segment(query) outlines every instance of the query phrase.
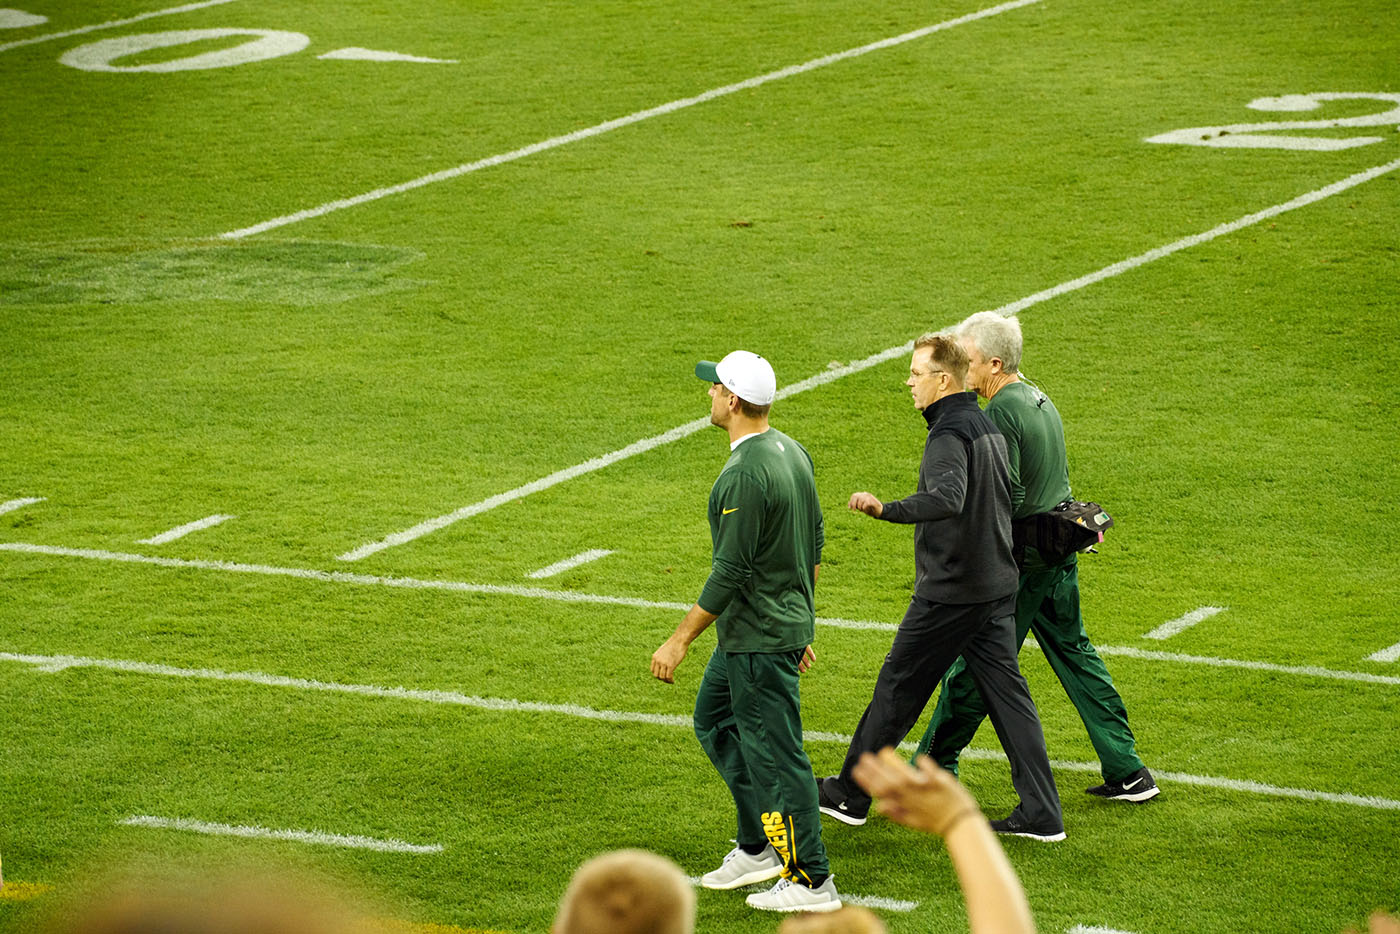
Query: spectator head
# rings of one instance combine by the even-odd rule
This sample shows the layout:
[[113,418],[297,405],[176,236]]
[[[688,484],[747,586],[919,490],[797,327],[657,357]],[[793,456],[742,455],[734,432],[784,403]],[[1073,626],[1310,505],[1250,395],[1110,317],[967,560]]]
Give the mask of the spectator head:
[[658,855],[639,850],[620,850],[602,854],[583,864],[575,873],[562,899],[551,934],[692,934],[694,929],[695,897],[689,881],[674,863]]
[[200,871],[171,865],[157,882],[146,878],[100,877],[52,908],[53,917],[44,930],[53,934],[297,934],[368,934],[381,928],[372,920],[375,912],[344,891],[290,871],[282,875],[225,869]]
[[811,913],[796,915],[785,920],[778,930],[778,934],[886,934],[886,927],[878,917],[867,909],[855,906],[847,905],[834,912],[817,914]]

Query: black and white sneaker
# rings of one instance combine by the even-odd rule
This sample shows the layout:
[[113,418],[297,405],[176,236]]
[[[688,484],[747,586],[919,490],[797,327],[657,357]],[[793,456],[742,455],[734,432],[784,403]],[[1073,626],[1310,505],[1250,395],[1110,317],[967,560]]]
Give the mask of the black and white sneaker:
[[1056,842],[1064,840],[1066,836],[1062,825],[1056,826],[1037,826],[1026,820],[1018,807],[1007,818],[990,821],[991,829],[998,834],[1013,835],[1043,842]]
[[1114,782],[1109,782],[1086,789],[1086,793],[1102,798],[1133,803],[1142,803],[1160,794],[1160,790],[1148,770],[1144,767],[1121,780]]
[[858,811],[848,805],[846,801],[836,801],[827,788],[827,784],[832,779],[824,778],[817,779],[819,808],[821,813],[852,826],[862,825],[867,821],[868,803],[865,810]]

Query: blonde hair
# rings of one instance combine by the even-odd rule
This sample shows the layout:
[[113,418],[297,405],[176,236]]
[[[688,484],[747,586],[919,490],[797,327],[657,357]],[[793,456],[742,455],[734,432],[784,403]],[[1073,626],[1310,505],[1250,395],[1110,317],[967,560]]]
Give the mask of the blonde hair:
[[969,364],[969,357],[958,341],[949,332],[925,333],[914,342],[914,352],[926,347],[931,349],[931,360],[938,367],[949,373],[960,387],[965,385]]
[[650,852],[630,849],[604,853],[583,864],[575,873],[561,901],[552,930],[553,934],[693,934],[696,899],[688,880],[673,862]]
[[785,920],[778,930],[778,934],[886,934],[886,927],[877,916],[865,908],[847,905],[836,911],[828,913],[796,915]]

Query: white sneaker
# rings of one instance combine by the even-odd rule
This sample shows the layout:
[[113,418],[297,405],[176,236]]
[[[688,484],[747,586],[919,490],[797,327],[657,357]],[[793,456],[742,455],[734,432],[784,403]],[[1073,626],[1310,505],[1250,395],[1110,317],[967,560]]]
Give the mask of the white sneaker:
[[770,890],[749,895],[746,900],[749,906],[763,910],[789,912],[829,912],[841,909],[842,905],[831,875],[820,886],[814,889],[783,878]]
[[737,846],[725,856],[721,866],[701,877],[701,885],[707,889],[727,890],[765,881],[778,877],[783,869],[782,860],[770,844],[759,855],[749,855]]

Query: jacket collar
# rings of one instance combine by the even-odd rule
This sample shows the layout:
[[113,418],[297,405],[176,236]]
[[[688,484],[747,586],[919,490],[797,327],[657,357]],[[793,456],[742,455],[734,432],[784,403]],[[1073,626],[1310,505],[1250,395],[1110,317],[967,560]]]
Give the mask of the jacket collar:
[[921,411],[931,431],[941,417],[955,410],[977,406],[975,392],[965,391],[948,395],[931,404]]

